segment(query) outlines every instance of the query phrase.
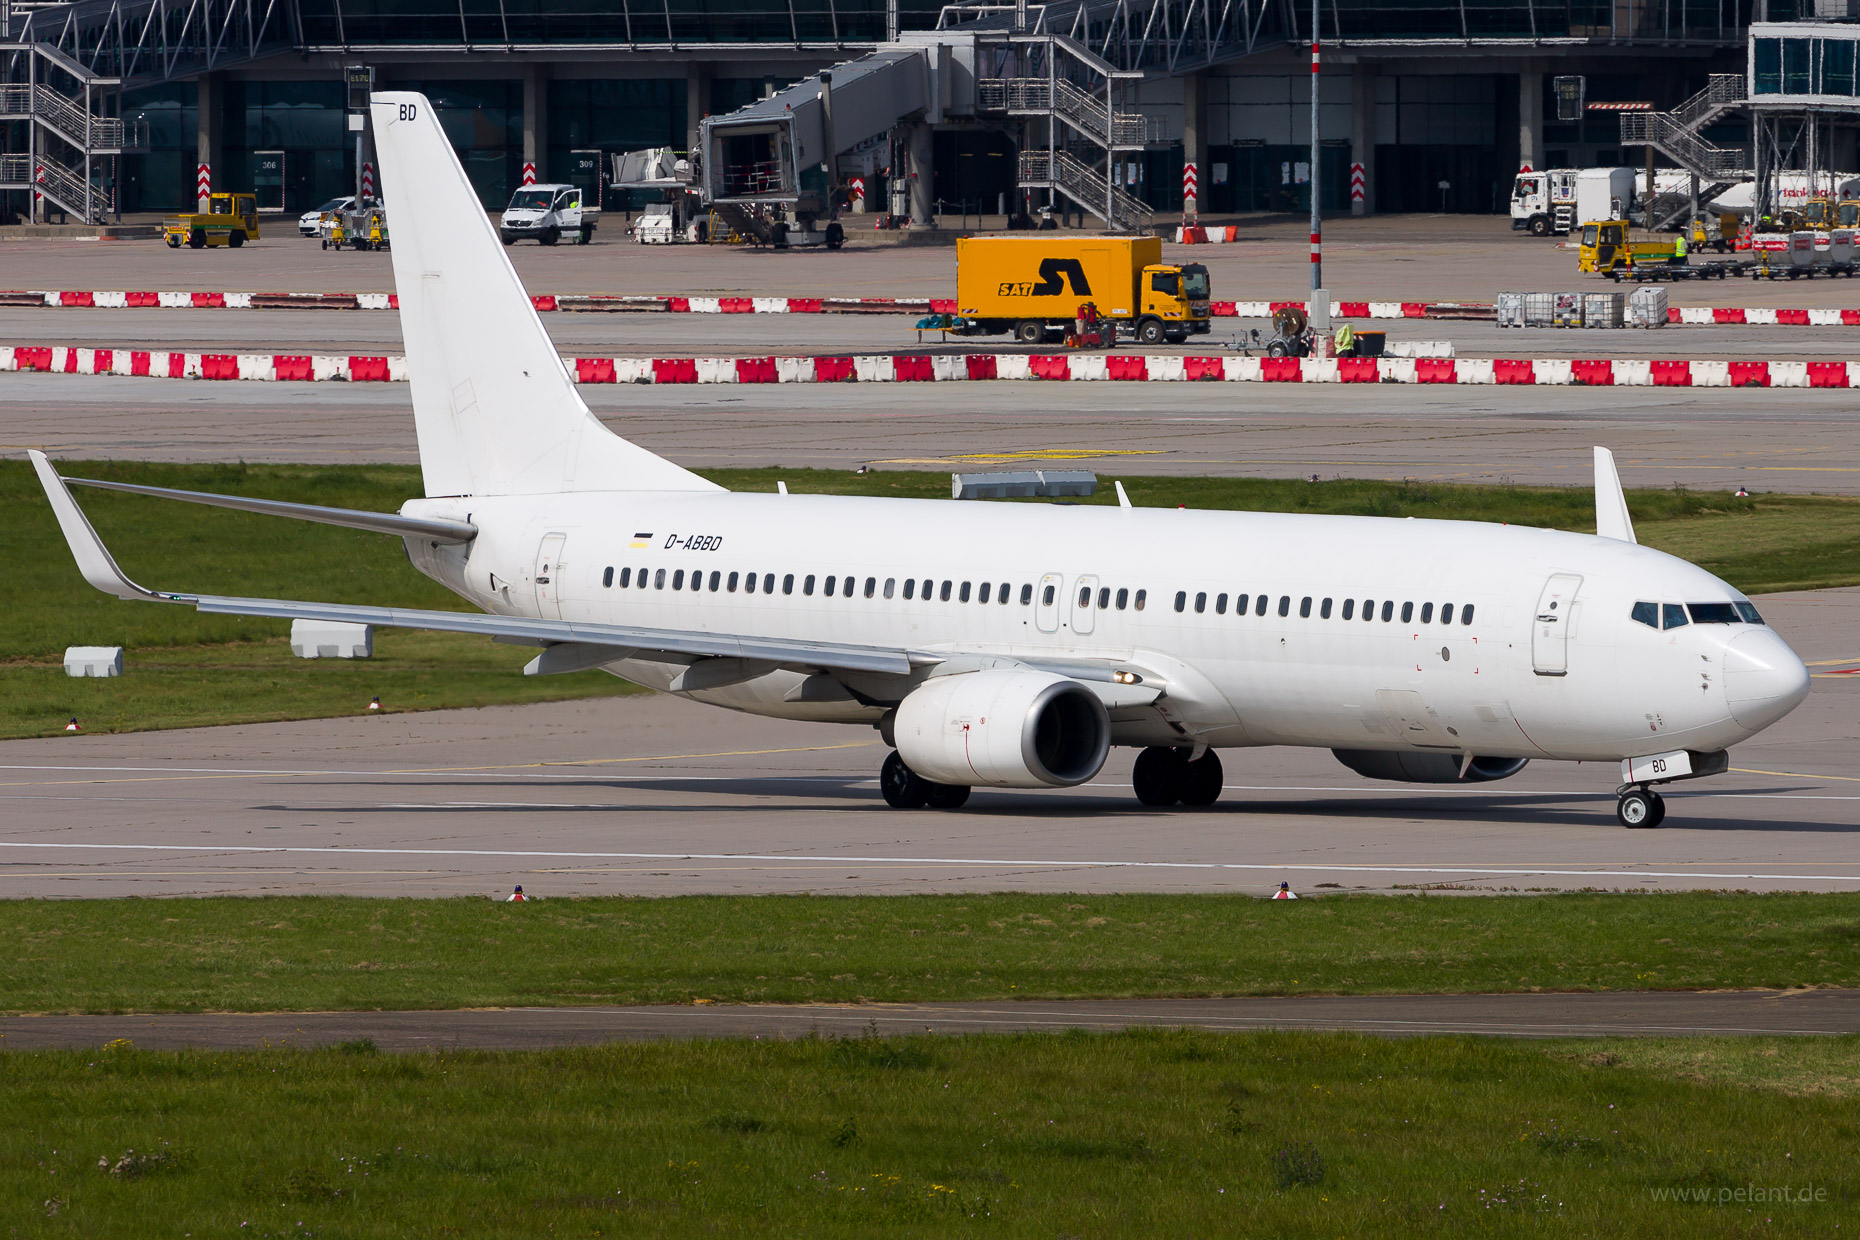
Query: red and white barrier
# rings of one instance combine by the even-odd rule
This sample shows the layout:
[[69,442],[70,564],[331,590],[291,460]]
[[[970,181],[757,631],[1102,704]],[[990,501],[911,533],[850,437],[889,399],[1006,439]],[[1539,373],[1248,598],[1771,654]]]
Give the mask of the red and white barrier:
[[[857,382],[871,383],[1012,380],[1065,381],[1187,381],[1495,385],[1860,388],[1860,363],[1647,359],[1476,359],[1435,356],[1316,359],[1231,356],[1080,354],[981,354],[745,357],[741,358],[563,358],[569,373],[582,384],[723,384]],[[0,346],[0,371],[207,380],[405,382],[404,357],[193,353],[52,346]]]

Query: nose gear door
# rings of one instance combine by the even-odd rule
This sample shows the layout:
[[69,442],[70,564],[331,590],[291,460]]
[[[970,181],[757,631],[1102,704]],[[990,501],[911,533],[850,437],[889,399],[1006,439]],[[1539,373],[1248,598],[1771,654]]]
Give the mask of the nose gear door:
[[1568,669],[1567,645],[1572,605],[1583,577],[1573,574],[1554,574],[1545,583],[1533,620],[1532,635],[1533,669],[1538,676],[1566,676]]

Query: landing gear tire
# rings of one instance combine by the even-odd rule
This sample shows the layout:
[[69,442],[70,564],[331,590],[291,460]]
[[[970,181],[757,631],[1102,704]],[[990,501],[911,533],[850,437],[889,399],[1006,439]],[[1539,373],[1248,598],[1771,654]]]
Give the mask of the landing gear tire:
[[1200,808],[1211,806],[1217,801],[1224,785],[1224,773],[1221,762],[1214,750],[1210,749],[1199,759],[1183,763],[1180,769],[1180,802],[1186,806]]
[[1042,321],[1026,320],[1018,323],[1015,328],[1015,337],[1018,342],[1025,344],[1038,344],[1043,341],[1045,334],[1045,325]]
[[962,785],[949,785],[925,781],[927,785],[926,805],[931,809],[952,810],[961,808],[970,797],[971,787]]
[[1145,319],[1139,325],[1136,332],[1137,341],[1146,345],[1155,345],[1163,343],[1165,338],[1165,329],[1160,321],[1153,319]]
[[921,808],[927,805],[932,785],[910,769],[898,753],[894,751],[887,758],[881,768],[880,778],[881,790],[888,805],[894,808],[907,809]]
[[1658,794],[1647,789],[1635,789],[1621,795],[1617,807],[1617,818],[1622,826],[1631,829],[1656,829],[1664,819],[1665,809],[1663,799]]
[[1144,749],[1139,755],[1133,769],[1133,784],[1136,795],[1142,805],[1158,808],[1172,806],[1182,799],[1186,764],[1184,752],[1173,747],[1154,746]]

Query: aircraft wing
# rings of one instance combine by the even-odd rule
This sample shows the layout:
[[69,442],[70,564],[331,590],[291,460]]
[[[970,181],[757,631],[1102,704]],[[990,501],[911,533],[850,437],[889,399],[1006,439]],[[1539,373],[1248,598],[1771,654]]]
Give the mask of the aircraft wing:
[[205,595],[152,590],[135,583],[121,570],[45,455],[35,450],[29,454],[82,574],[93,587],[122,599],[188,604],[205,613],[304,619],[470,633],[539,645],[571,643],[613,651],[603,663],[638,655],[660,654],[751,659],[783,665],[836,670],[909,674],[914,659],[904,650],[836,643],[472,613]]

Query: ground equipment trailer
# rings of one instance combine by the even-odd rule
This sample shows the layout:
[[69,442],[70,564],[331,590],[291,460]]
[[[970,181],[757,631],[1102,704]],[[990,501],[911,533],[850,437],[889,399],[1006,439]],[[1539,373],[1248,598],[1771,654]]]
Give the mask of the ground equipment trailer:
[[241,247],[246,241],[260,239],[260,230],[255,195],[248,193],[214,193],[210,195],[208,212],[166,217],[163,222],[164,237],[169,248],[178,248],[184,244],[194,249],[216,246]]
[[1040,343],[1050,330],[1062,331],[1075,323],[1081,304],[1095,303],[1097,315],[1143,343],[1180,342],[1210,330],[1210,287],[1207,269],[1200,264],[1166,265],[1161,262],[1161,239],[1154,236],[1107,236],[1075,238],[1046,236],[963,238],[957,241],[957,307],[973,335],[1012,332],[1023,343]]

